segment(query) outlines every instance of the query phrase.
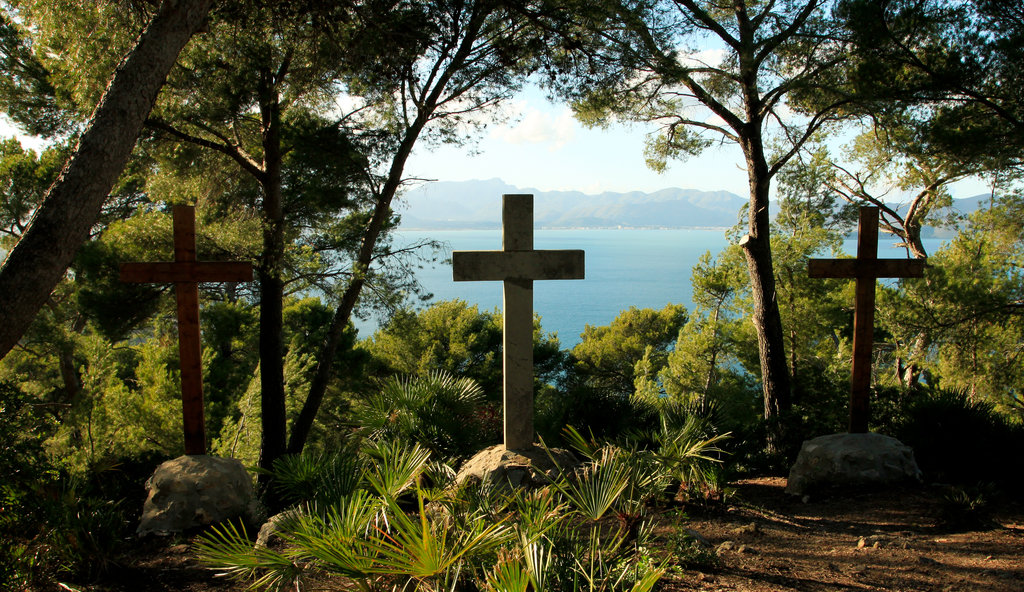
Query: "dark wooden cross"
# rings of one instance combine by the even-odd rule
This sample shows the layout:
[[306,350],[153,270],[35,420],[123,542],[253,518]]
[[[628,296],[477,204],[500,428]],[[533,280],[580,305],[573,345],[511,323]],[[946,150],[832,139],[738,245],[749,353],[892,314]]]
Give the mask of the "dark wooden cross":
[[453,251],[453,280],[458,281],[503,281],[503,344],[504,438],[506,449],[523,450],[532,447],[534,439],[533,410],[533,280],[584,279],[584,250],[533,250],[533,195],[523,194],[503,195],[503,249],[499,251]]
[[247,262],[199,262],[196,258],[194,207],[188,206],[175,206],[173,212],[174,262],[122,263],[120,269],[120,279],[125,282],[142,283],[174,283],[176,290],[181,385],[184,423],[185,453],[191,455],[206,454],[200,339],[198,282],[239,282],[252,280],[252,265]]
[[857,254],[856,259],[814,259],[809,261],[809,276],[813,278],[856,278],[856,290],[854,314],[852,371],[851,380],[849,433],[864,433],[868,432],[869,406],[869,397],[872,369],[872,353],[876,279],[882,277],[897,278],[922,277],[926,264],[925,260],[877,259],[879,212],[878,207],[862,207],[860,211]]

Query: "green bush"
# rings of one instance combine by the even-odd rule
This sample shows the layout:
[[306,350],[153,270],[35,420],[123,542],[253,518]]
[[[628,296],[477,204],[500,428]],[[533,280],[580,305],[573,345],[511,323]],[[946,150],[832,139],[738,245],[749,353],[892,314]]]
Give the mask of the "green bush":
[[562,445],[562,430],[567,425],[582,429],[602,440],[610,440],[625,432],[644,428],[657,422],[657,409],[648,403],[605,390],[579,384],[566,391],[544,390],[537,399],[535,424],[538,433],[549,445]]
[[52,433],[55,426],[52,417],[46,415],[31,397],[9,382],[0,382],[0,475],[4,476],[0,484],[0,528],[17,526],[21,519],[16,510],[26,496],[30,496],[39,485],[54,478],[57,472],[47,459],[43,446],[44,439]]
[[[649,521],[628,529],[608,524],[608,518],[629,507],[642,507],[644,500],[629,493],[647,489],[634,481],[639,474],[631,469],[628,451],[604,446],[582,470],[563,476],[546,489],[529,492],[518,491],[504,499],[486,483],[472,486],[424,488],[429,471],[440,472],[423,447],[370,441],[361,452],[359,487],[326,505],[308,503],[297,508],[281,526],[284,544],[270,548],[254,548],[245,532],[230,525],[215,528],[197,542],[197,550],[204,562],[226,575],[249,582],[253,589],[281,590],[297,588],[310,570],[348,577],[362,590],[389,589],[434,591],[447,590],[488,590],[494,592],[565,592],[587,589],[597,592],[650,592],[664,572],[664,562],[655,559],[650,551],[653,535]],[[295,483],[310,482],[307,468],[297,468]]]
[[672,560],[678,567],[706,571],[713,571],[721,567],[721,561],[715,549],[706,542],[695,537],[693,532],[679,524],[674,531],[669,535],[668,546]]
[[1010,490],[1018,490],[1024,483],[1024,429],[1010,423],[987,402],[973,399],[965,392],[957,390],[937,390],[922,393],[907,405],[903,419],[897,423],[895,436],[913,449],[919,466],[928,480],[961,485],[972,485],[982,482],[993,482]]
[[76,580],[92,580],[117,566],[117,557],[124,548],[126,538],[130,533],[130,526],[122,500],[111,500],[88,493],[83,493],[73,481],[67,483],[56,499],[46,500],[39,509],[45,525],[41,538],[47,548],[46,562],[58,573]]
[[15,509],[17,521],[7,521],[0,530],[6,548],[0,554],[0,585],[0,589],[14,589],[32,586],[54,578],[69,579],[73,581],[91,581],[117,566],[117,558],[123,550],[133,522],[123,499],[111,499],[90,490],[82,480],[63,475],[54,481],[41,485],[30,495],[24,497]]
[[938,523],[940,527],[948,530],[961,531],[987,529],[993,527],[992,516],[993,507],[992,502],[998,493],[992,484],[979,484],[971,487],[955,486],[951,487],[943,494],[939,508]]
[[418,443],[428,449],[438,458],[464,459],[476,452],[495,435],[487,433],[486,426],[480,422],[485,404],[482,390],[472,379],[457,378],[444,371],[432,371],[423,376],[392,377],[383,382],[380,389],[356,404],[353,410],[353,418],[363,434],[376,440],[398,440]]
[[0,493],[0,589],[30,589],[56,577],[78,581],[90,581],[113,567],[144,498],[144,480],[161,458],[150,455],[142,458],[113,461],[103,467],[92,467],[81,474],[73,476],[53,465],[42,444],[56,429],[54,417],[46,407],[11,383],[0,383]]
[[289,505],[297,505],[311,502],[326,506],[351,494],[358,486],[362,467],[355,453],[349,451],[331,454],[326,454],[307,450],[297,455],[287,455],[277,459],[273,465],[273,485],[281,501]]

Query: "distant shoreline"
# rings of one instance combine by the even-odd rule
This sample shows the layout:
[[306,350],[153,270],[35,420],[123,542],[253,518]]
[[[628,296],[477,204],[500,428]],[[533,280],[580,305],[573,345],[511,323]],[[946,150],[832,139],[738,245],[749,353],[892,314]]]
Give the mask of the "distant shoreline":
[[[537,226],[534,230],[704,230],[727,231],[730,227],[705,226],[580,226]],[[447,232],[493,230],[501,231],[501,226],[496,223],[492,225],[450,227],[419,226],[405,227],[400,225],[396,230],[401,231],[414,231],[423,232],[430,231]]]

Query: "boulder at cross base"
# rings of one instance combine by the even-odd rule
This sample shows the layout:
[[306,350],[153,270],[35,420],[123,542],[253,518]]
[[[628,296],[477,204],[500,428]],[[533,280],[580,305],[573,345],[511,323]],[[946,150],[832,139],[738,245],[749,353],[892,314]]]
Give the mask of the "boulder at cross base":
[[509,450],[503,445],[496,445],[483,450],[475,455],[462,466],[456,475],[456,484],[461,485],[468,480],[488,481],[497,487],[519,489],[541,488],[555,480],[562,471],[572,472],[580,463],[570,451],[562,449],[545,449],[535,445],[528,449]]
[[815,438],[804,442],[789,475],[786,492],[793,495],[803,495],[816,487],[843,486],[884,485],[921,481],[921,473],[914,458],[912,449],[894,438],[877,433],[842,433]]
[[209,525],[224,520],[239,517],[252,521],[258,511],[250,475],[238,460],[204,455],[186,455],[162,463],[146,483],[148,494],[139,526],[137,530],[138,535],[179,533],[197,527]]

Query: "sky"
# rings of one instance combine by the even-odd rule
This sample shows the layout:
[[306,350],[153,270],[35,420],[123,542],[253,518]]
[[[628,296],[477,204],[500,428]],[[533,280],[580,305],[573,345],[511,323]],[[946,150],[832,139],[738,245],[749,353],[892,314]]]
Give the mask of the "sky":
[[[607,129],[589,129],[576,122],[568,106],[549,103],[537,89],[528,89],[508,105],[513,117],[509,122],[488,127],[474,146],[476,154],[469,154],[466,147],[418,147],[406,170],[416,178],[444,181],[482,180],[496,178],[523,189],[533,188],[543,191],[574,190],[589,194],[636,191],[651,192],[670,187],[710,191],[725,190],[746,197],[748,190],[744,160],[739,146],[732,144],[711,147],[697,157],[671,162],[664,173],[656,173],[646,166],[643,155],[646,135],[654,128],[627,124],[614,125]],[[972,179],[953,185],[953,197],[971,197],[989,191],[983,181]]]
[[[568,106],[551,104],[538,91],[532,90],[515,99],[508,107],[513,119],[507,123],[488,126],[475,143],[464,147],[419,145],[407,167],[408,176],[439,181],[457,181],[499,178],[522,189],[553,190],[574,190],[592,194],[608,191],[622,192],[635,191],[651,192],[670,187],[679,187],[712,191],[725,189],[743,196],[746,191],[746,173],[741,169],[742,155],[735,146],[709,149],[706,153],[685,163],[674,163],[663,175],[652,171],[644,163],[643,150],[647,129],[636,126],[617,125],[607,129],[587,129],[575,121]],[[0,137],[16,136],[16,131],[5,118],[0,117]],[[37,150],[44,144],[30,138],[23,138],[23,143]]]
[[[732,144],[711,147],[699,156],[671,163],[663,174],[647,168],[643,158],[645,138],[652,128],[638,125],[617,124],[605,129],[588,129],[574,119],[568,106],[548,102],[539,90],[528,88],[507,105],[509,121],[488,126],[470,146],[418,146],[406,168],[409,177],[441,181],[487,180],[497,178],[519,188],[544,191],[573,190],[591,194],[634,191],[651,192],[672,187],[710,191],[725,190],[744,197],[748,192],[741,150]],[[969,180],[955,185],[954,197],[968,197],[987,192],[981,180]],[[0,114],[0,138],[19,134]],[[21,136],[23,144],[38,150],[44,145],[40,140]]]
[[622,192],[635,191],[651,192],[670,187],[678,187],[711,191],[724,189],[744,196],[747,190],[746,175],[742,165],[742,154],[736,146],[713,147],[703,154],[684,163],[672,163],[662,175],[646,167],[643,154],[646,135],[652,128],[635,125],[614,125],[607,129],[589,129],[576,122],[568,106],[551,104],[537,90],[526,90],[507,107],[513,117],[508,123],[489,126],[475,144],[475,154],[468,154],[467,148],[440,146],[415,150],[407,169],[414,177],[450,181],[499,178],[512,185],[544,191],[573,190],[594,194],[606,191]]

